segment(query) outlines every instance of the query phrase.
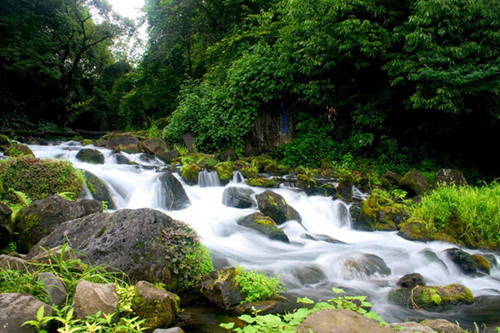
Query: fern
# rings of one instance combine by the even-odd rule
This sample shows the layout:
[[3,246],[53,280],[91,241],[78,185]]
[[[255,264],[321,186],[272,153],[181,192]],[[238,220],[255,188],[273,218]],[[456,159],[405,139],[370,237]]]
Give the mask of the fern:
[[23,207],[25,207],[29,206],[32,202],[31,198],[25,193],[21,191],[17,191],[11,188],[9,188],[9,192],[13,193],[16,197]]

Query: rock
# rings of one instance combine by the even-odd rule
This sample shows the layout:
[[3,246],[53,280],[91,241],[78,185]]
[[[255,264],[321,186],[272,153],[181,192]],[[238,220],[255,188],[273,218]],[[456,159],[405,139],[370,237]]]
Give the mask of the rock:
[[276,182],[271,178],[266,178],[258,177],[256,178],[251,178],[247,179],[246,184],[250,186],[260,187],[269,188],[276,187]]
[[137,291],[132,303],[132,307],[134,314],[138,315],[141,319],[145,319],[145,324],[148,328],[153,329],[160,327],[165,327],[169,325],[177,318],[179,311],[179,296],[161,289],[157,289],[153,284],[145,281],[140,281],[135,284],[136,291]]
[[305,285],[316,284],[327,279],[326,275],[324,273],[320,267],[315,265],[310,264],[308,265],[301,265],[295,268],[292,273],[293,275],[301,285]]
[[154,333],[184,333],[184,332],[181,328],[177,327],[172,327],[174,328],[162,329],[157,329],[152,332]]
[[313,313],[296,328],[296,333],[307,333],[311,332],[318,333],[358,333],[362,332],[379,333],[392,333],[393,331],[386,327],[382,327],[376,322],[356,312],[343,309],[337,310],[322,310]]
[[397,285],[398,287],[407,288],[413,288],[417,286],[417,285],[424,286],[426,285],[425,281],[422,275],[418,273],[410,273],[412,274],[407,274],[402,277],[397,281]]
[[221,152],[216,155],[217,159],[221,161],[234,161],[238,159],[238,157],[234,149],[232,148],[226,148]]
[[257,212],[246,216],[238,220],[237,224],[253,229],[273,240],[278,240],[289,244],[289,239],[283,231],[277,227],[276,223],[269,217]]
[[49,304],[53,305],[62,306],[66,301],[67,295],[67,291],[66,287],[62,281],[56,277],[53,273],[49,272],[43,272],[38,274],[38,281],[41,281],[45,288],[47,292]]
[[26,157],[35,157],[34,153],[31,150],[27,145],[16,143],[11,143],[9,147],[4,151],[4,155],[6,156],[17,157],[25,156]]
[[418,196],[422,194],[428,190],[429,186],[428,181],[423,174],[419,170],[415,169],[411,169],[409,172],[402,177],[399,183],[399,187],[407,192],[410,197]]
[[5,333],[32,333],[37,332],[31,325],[22,326],[24,322],[31,320],[36,320],[36,316],[37,312],[42,305],[44,308],[44,315],[48,316],[52,315],[52,308],[47,304],[38,300],[32,296],[27,294],[11,293],[0,293],[0,332]]
[[0,268],[3,269],[10,269],[17,270],[23,272],[27,270],[28,268],[29,263],[21,258],[16,257],[9,255],[0,255]]
[[466,332],[462,329],[456,324],[444,319],[427,319],[423,321],[420,324],[430,328],[439,333],[462,333]]
[[88,171],[82,169],[82,172],[86,180],[89,189],[91,193],[94,200],[102,201],[106,203],[108,209],[117,209],[116,205],[110,193],[108,186],[100,179],[95,175]]
[[373,254],[357,253],[358,254],[351,255],[347,257],[343,264],[344,268],[344,277],[348,279],[353,279],[358,278],[364,276],[370,276],[375,274],[384,275],[391,275],[391,270],[386,264],[384,260],[380,257]]
[[354,203],[349,206],[349,211],[351,219],[352,227],[355,229],[357,226],[357,221],[359,217],[361,210],[362,206],[362,202],[361,204],[357,203]]
[[225,185],[231,181],[233,177],[233,170],[234,170],[232,162],[221,162],[215,165],[215,169],[219,177],[221,184]]
[[195,152],[196,148],[196,139],[194,135],[194,134],[189,132],[182,135],[182,138],[186,147],[190,153],[191,153]]
[[[30,259],[29,263],[35,264],[35,268],[39,264],[50,264],[54,262],[54,258],[60,258],[62,257],[64,261],[74,261],[78,259],[75,251],[70,247],[66,245],[63,252],[63,246],[58,246],[50,248],[45,248],[37,254],[29,257]],[[82,272],[86,269],[81,263],[76,263],[71,267],[71,271]]]
[[405,219],[407,215],[403,208],[392,200],[389,195],[384,195],[385,192],[379,193],[374,192],[364,201],[357,219],[352,224],[353,228],[358,230],[369,231],[381,230],[382,231],[393,231],[398,229],[398,225]]
[[434,187],[441,186],[453,186],[451,185],[460,186],[467,186],[467,182],[462,172],[458,170],[454,169],[443,169],[436,171],[435,176]]
[[185,182],[189,185],[194,185],[198,184],[198,177],[201,170],[202,169],[198,166],[194,164],[185,165],[182,169],[181,175]]
[[180,156],[179,152],[176,150],[169,150],[171,151],[160,152],[156,154],[157,157],[165,163],[170,164],[172,160]]
[[117,164],[122,165],[131,163],[130,162],[130,161],[126,156],[121,153],[115,153],[112,155],[115,159]]
[[0,247],[7,245],[11,237],[13,230],[13,224],[11,220],[12,210],[6,205],[1,202],[0,203]]
[[277,224],[281,224],[289,220],[295,220],[301,223],[302,219],[299,213],[295,209],[288,205],[282,196],[270,190],[266,190],[266,191],[259,194],[256,197],[259,210],[265,215],[271,217]]
[[82,319],[88,316],[96,314],[99,310],[103,314],[110,314],[118,311],[118,297],[116,291],[116,286],[114,283],[100,284],[89,282],[85,280],[80,280],[77,285],[72,306],[74,307],[76,317]]
[[469,275],[475,275],[477,267],[476,263],[473,258],[470,254],[458,248],[449,248],[444,251],[453,263],[458,266],[463,273]]
[[146,152],[152,154],[156,154],[161,152],[165,152],[167,149],[167,145],[163,139],[156,137],[152,138],[142,141],[142,146]]
[[492,268],[496,268],[498,267],[498,263],[495,256],[492,254],[484,254],[483,256],[489,261],[491,269]]
[[143,207],[142,209],[125,209],[110,213],[93,214],[82,218],[66,222],[37,244],[27,257],[32,258],[41,253],[40,247],[51,248],[62,245],[64,241],[69,241],[73,249],[83,254],[81,259],[94,265],[102,264],[122,271],[133,281],[144,280],[154,282],[172,283],[171,278],[172,274],[169,260],[165,251],[166,243],[162,236],[166,230],[174,229],[178,232],[184,232],[180,228],[186,224],[174,220],[161,212]]
[[263,315],[275,311],[278,304],[277,300],[265,300],[267,301],[248,302],[240,304],[235,306],[233,310],[239,314],[251,314],[256,312],[254,311],[259,311],[259,315]]
[[228,309],[233,306],[241,303],[244,299],[238,285],[235,281],[235,277],[237,274],[236,268],[230,267],[211,272],[209,276],[203,281],[203,295],[211,302],[225,309]]
[[161,203],[161,207],[170,210],[178,210],[183,209],[190,205],[191,203],[182,185],[173,174],[167,171],[160,176],[159,179],[161,186],[160,199]]
[[401,176],[395,172],[389,170],[387,170],[383,177],[390,185],[394,186],[398,186],[401,179]]
[[140,142],[136,137],[128,136],[114,136],[109,139],[106,144],[106,148],[111,150],[122,151],[129,153],[139,153],[141,150]]
[[352,198],[353,192],[352,188],[353,186],[352,181],[344,179],[341,179],[338,184],[336,188],[336,193],[337,197],[347,203],[348,203],[352,202]]
[[223,204],[230,207],[241,208],[250,208],[256,206],[256,202],[253,196],[255,193],[252,189],[241,187],[229,187],[224,189],[223,196]]
[[328,243],[337,244],[346,244],[345,242],[335,239],[327,235],[318,234],[314,234],[306,233],[307,234],[302,234],[300,237],[304,239],[308,239],[318,241],[323,241]]
[[394,323],[387,326],[389,328],[395,330],[392,332],[403,333],[436,333],[435,331],[428,327],[418,323],[414,322],[406,322],[402,323]]
[[79,151],[76,156],[77,159],[83,162],[94,164],[103,164],[105,160],[104,156],[100,151],[93,149],[88,148],[84,148]]
[[421,241],[425,242],[430,240],[430,236],[429,236],[426,228],[426,224],[424,221],[413,218],[410,218],[404,222],[399,226],[399,230],[398,235],[403,238],[408,240],[417,241]]
[[474,254],[473,256],[472,254],[472,258],[476,264],[476,268],[477,270],[490,275],[491,265],[487,258],[483,256],[478,254]]
[[18,243],[19,251],[26,253],[30,250],[33,245],[58,227],[61,223],[88,215],[102,211],[102,204],[100,201],[84,199],[73,202],[56,195],[44,199],[35,201],[29,206],[21,209],[16,217],[15,224],[15,230],[19,235]]
[[0,134],[0,151],[3,151],[9,147],[11,143],[11,140],[6,135]]

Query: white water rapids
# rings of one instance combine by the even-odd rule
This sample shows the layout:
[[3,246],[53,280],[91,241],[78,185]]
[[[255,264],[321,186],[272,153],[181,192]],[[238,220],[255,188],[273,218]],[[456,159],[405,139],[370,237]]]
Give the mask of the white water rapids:
[[[133,208],[148,207],[161,210],[172,217],[188,223],[200,234],[203,243],[216,257],[247,268],[279,274],[290,294],[324,300],[332,297],[331,287],[340,287],[359,295],[369,295],[375,310],[387,321],[392,322],[412,318],[438,317],[461,321],[463,325],[469,326],[474,322],[488,321],[490,331],[494,325],[500,325],[500,313],[485,315],[492,306],[498,313],[500,297],[500,272],[498,268],[493,269],[490,276],[473,277],[462,274],[442,251],[455,245],[442,242],[411,242],[397,236],[395,232],[363,232],[350,229],[349,215],[345,204],[328,197],[308,196],[297,189],[283,188],[272,190],[283,196],[288,204],[295,208],[303,218],[302,225],[294,221],[287,222],[282,227],[290,240],[290,244],[269,239],[236,223],[239,218],[257,211],[257,208],[241,209],[228,207],[222,204],[223,186],[210,186],[219,180],[212,174],[206,173],[200,176],[200,185],[193,186],[183,185],[192,205],[181,211],[167,211],[160,207],[158,178],[166,165],[154,158],[144,163],[139,154],[123,154],[138,165],[118,165],[110,150],[88,146],[103,152],[106,161],[104,165],[82,163],[74,157],[82,147],[78,142],[67,142],[56,146],[29,145],[37,157],[69,160],[78,168],[90,171],[107,184],[118,208]],[[475,296],[493,296],[493,304],[486,304],[484,308],[464,307],[453,313],[423,313],[391,305],[387,299],[388,292],[393,288],[400,277],[413,271],[423,275],[428,285],[446,285],[459,282],[471,289]],[[382,258],[391,271],[389,275],[378,273],[369,275],[354,264],[364,258],[362,254],[372,254]],[[323,234],[345,243],[333,243],[304,238],[304,234]],[[228,186],[248,187],[244,183],[232,181]],[[265,189],[252,187],[257,194]],[[466,250],[472,254],[481,252],[474,250]]]

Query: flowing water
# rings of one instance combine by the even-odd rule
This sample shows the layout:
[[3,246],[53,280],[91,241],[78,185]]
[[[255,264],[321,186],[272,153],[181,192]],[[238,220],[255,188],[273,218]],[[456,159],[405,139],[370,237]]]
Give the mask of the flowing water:
[[[487,324],[491,333],[500,322],[500,268],[494,268],[489,276],[473,277],[462,274],[442,251],[455,245],[442,242],[412,242],[399,237],[395,232],[364,232],[352,230],[347,206],[342,202],[328,197],[309,196],[295,188],[272,189],[283,196],[287,202],[299,212],[303,219],[302,224],[291,220],[282,226],[290,240],[289,244],[271,240],[235,223],[239,218],[255,212],[256,208],[240,209],[228,207],[222,204],[223,188],[214,172],[202,172],[199,176],[199,185],[193,186],[183,185],[192,205],[181,211],[167,211],[162,205],[158,178],[166,167],[161,161],[136,154],[121,153],[136,165],[117,164],[116,157],[110,150],[88,146],[99,150],[104,154],[106,161],[104,165],[93,165],[76,160],[75,155],[83,147],[77,142],[67,142],[56,146],[30,146],[37,157],[69,160],[78,168],[92,172],[107,184],[118,208],[133,208],[148,207],[161,210],[172,217],[188,223],[201,235],[204,244],[216,258],[251,269],[279,274],[287,289],[287,295],[304,296],[317,300],[325,300],[332,297],[331,287],[339,287],[358,295],[369,295],[375,310],[388,322],[402,321],[406,319],[443,318],[460,322],[462,326],[471,328],[474,321]],[[460,283],[470,288],[478,300],[475,305],[459,308],[453,312],[441,313],[420,312],[392,305],[387,301],[387,295],[402,275],[417,272],[423,275],[428,285],[445,285],[453,283]],[[244,184],[242,175],[236,172],[233,180],[228,186],[249,187]],[[260,188],[251,188],[258,194],[265,190]],[[331,238],[318,238],[315,234],[327,235]],[[474,250],[466,250],[470,253],[480,253]]]

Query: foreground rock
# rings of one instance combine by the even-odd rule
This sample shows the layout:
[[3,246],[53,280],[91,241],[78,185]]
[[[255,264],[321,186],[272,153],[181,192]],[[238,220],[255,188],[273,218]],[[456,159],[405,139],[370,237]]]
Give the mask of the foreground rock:
[[57,306],[61,306],[65,303],[67,296],[67,289],[64,283],[59,279],[53,273],[49,272],[43,272],[38,275],[38,279],[44,286],[47,292],[48,302]]
[[169,172],[165,172],[159,179],[161,186],[161,198],[160,196],[161,207],[170,210],[178,210],[183,209],[190,205],[191,203],[182,185],[173,174]]
[[101,264],[118,269],[127,274],[129,278],[136,281],[143,280],[154,282],[170,282],[171,270],[165,249],[166,245],[161,234],[167,229],[173,227],[174,223],[173,219],[159,211],[145,208],[136,210],[128,209],[121,210],[111,213],[100,213],[69,221],[61,225],[49,235],[40,241],[27,257],[32,258],[43,251],[39,247],[50,248],[62,245],[64,241],[69,241],[73,249],[84,254],[82,260],[90,262],[95,265]]
[[460,328],[457,324],[444,319],[427,319],[423,321],[420,324],[430,328],[437,332],[442,333],[461,333],[465,332],[464,330]]
[[110,193],[108,186],[99,178],[95,175],[88,171],[84,170],[81,172],[83,173],[90,191],[92,194],[93,199],[107,203],[106,204],[108,209],[116,209],[116,205]]
[[253,229],[273,240],[278,240],[289,244],[289,240],[283,230],[279,229],[274,221],[269,217],[257,212],[246,216],[238,220],[237,224]]
[[361,332],[380,333],[394,333],[391,329],[381,326],[373,320],[369,319],[358,313],[353,311],[341,309],[342,310],[322,310],[312,314],[296,328],[296,333],[307,333],[311,332],[318,333],[357,333]]
[[230,207],[241,208],[250,208],[256,206],[256,203],[253,197],[254,193],[252,189],[240,187],[228,187],[224,189],[223,196],[223,204]]
[[373,254],[361,253],[356,253],[348,256],[343,264],[343,273],[345,278],[352,279],[369,276],[375,275],[377,274],[382,276],[391,274],[391,270],[382,258],[378,256]]
[[161,289],[157,289],[154,285],[145,281],[138,281],[135,286],[137,291],[133,301],[132,309],[140,318],[146,320],[145,324],[148,328],[153,329],[160,327],[165,327],[169,325],[177,318],[179,311],[179,296]]
[[211,272],[209,276],[204,280],[202,289],[205,297],[211,302],[225,309],[229,309],[233,306],[240,304],[244,298],[235,279],[237,272],[236,268],[230,267]]
[[300,214],[292,207],[288,205],[282,196],[270,190],[266,190],[266,191],[259,194],[256,197],[259,210],[265,215],[271,217],[277,224],[281,224],[287,221],[291,220],[302,221]]
[[102,284],[92,283],[85,280],[80,280],[77,285],[72,306],[75,310],[76,317],[81,319],[96,314],[99,310],[103,314],[110,314],[118,311],[118,297],[116,291],[116,286],[114,283]]
[[30,320],[36,320],[36,314],[39,308],[44,306],[44,316],[49,316],[53,313],[49,305],[38,300],[31,295],[15,293],[2,293],[0,296],[0,332],[11,333],[27,333],[36,332],[35,329],[28,325],[22,326],[23,323]]
[[29,157],[35,157],[34,153],[31,150],[27,145],[16,143],[11,143],[11,145],[5,150],[4,154],[5,156],[18,157],[24,156]]
[[35,201],[29,206],[20,210],[15,221],[15,231],[19,234],[18,247],[20,252],[26,253],[40,240],[58,227],[61,223],[102,211],[102,202],[94,200],[82,199],[75,202],[67,200],[58,195],[54,195],[45,199]]
[[388,329],[389,328],[393,329],[393,332],[404,333],[436,333],[436,331],[435,331],[429,327],[423,325],[415,322],[405,322],[401,323],[396,323],[388,325]]

